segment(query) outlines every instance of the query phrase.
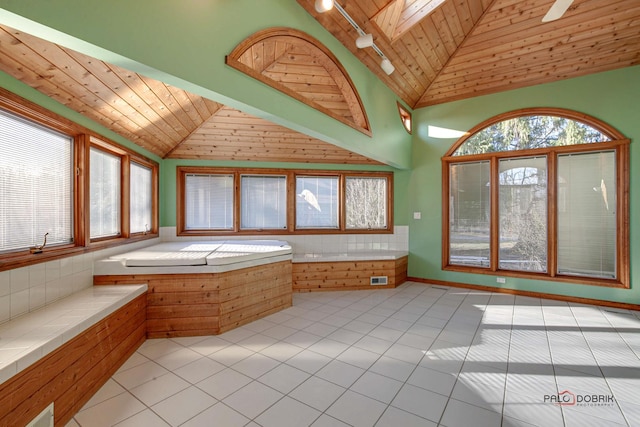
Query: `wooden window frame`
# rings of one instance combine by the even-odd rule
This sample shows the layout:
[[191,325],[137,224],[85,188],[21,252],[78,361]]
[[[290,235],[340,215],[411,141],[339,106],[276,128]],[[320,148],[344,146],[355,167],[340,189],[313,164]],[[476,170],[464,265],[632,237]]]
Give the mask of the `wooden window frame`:
[[399,102],[397,100],[397,106],[400,119],[404,129],[411,135],[412,133],[413,123],[412,116],[411,112],[407,109]]
[[[69,136],[73,138],[73,170],[75,170],[73,186],[73,242],[68,244],[45,247],[42,253],[33,254],[27,249],[3,253],[0,258],[0,271],[22,267],[134,242],[159,237],[159,214],[158,199],[159,167],[158,163],[140,154],[119,145],[74,122],[52,112],[5,89],[0,88],[0,107],[32,122]],[[92,240],[90,236],[89,165],[89,152],[92,145],[122,158],[121,206],[121,234],[117,236]],[[153,223],[148,233],[129,233],[129,194],[128,166],[133,159],[137,163],[144,165],[152,170],[152,213]]]
[[[546,108],[532,108],[505,113],[480,123],[455,143],[442,158],[442,266],[443,270],[499,276],[544,280],[618,288],[630,288],[629,197],[630,165],[629,146],[630,140],[608,124],[587,115],[564,109]],[[617,223],[616,240],[616,267],[617,277],[613,279],[598,278],[586,276],[562,275],[557,273],[557,196],[556,192],[557,180],[557,157],[562,154],[594,153],[602,151],[616,151],[616,219]],[[498,268],[499,234],[498,193],[497,177],[499,160],[510,158],[521,158],[547,155],[548,179],[547,212],[547,273],[505,270]],[[449,264],[450,236],[449,210],[450,176],[450,165],[489,160],[491,175],[490,262],[489,268]],[[480,131],[494,124],[511,118],[535,115],[553,115],[581,122],[594,128],[612,140],[605,142],[512,151],[496,152],[481,154],[454,156],[455,151],[470,138]]]
[[[278,169],[232,168],[203,167],[198,166],[178,166],[176,175],[177,181],[176,187],[177,191],[176,216],[177,236],[211,236],[252,235],[333,234],[393,234],[393,173],[376,171],[368,172],[363,171]],[[198,229],[186,229],[185,196],[185,178],[187,174],[220,175],[234,175],[234,227],[230,230]],[[271,175],[287,177],[287,212],[286,229],[240,229],[240,222],[240,177],[244,175]],[[295,184],[297,176],[339,177],[339,227],[330,229],[324,228],[296,228],[296,191]],[[347,177],[364,177],[387,178],[387,227],[383,229],[347,229],[345,211],[345,189]]]
[[337,178],[338,182],[338,193],[337,197],[338,209],[338,220],[337,227],[299,227],[297,224],[297,204],[295,198],[297,194],[296,187],[297,182],[293,182],[294,206],[293,215],[294,229],[296,232],[303,233],[310,231],[315,233],[319,230],[324,230],[328,232],[338,232],[346,229],[346,213],[344,200],[346,183],[345,175],[331,171],[306,171],[306,173],[295,173],[294,180],[298,177],[307,178]]

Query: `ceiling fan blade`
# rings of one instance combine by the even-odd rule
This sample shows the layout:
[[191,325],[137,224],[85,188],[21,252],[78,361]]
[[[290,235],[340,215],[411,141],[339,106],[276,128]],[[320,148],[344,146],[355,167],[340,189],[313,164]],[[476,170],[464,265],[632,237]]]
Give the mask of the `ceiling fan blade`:
[[570,6],[574,0],[556,0],[547,13],[542,19],[542,22],[548,22],[556,20],[562,17],[567,10]]

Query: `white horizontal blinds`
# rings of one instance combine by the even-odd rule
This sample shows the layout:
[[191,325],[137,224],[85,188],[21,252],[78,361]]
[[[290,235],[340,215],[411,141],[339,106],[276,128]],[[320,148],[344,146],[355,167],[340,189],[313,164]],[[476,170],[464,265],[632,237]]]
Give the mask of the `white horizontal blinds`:
[[130,169],[130,233],[137,233],[150,231],[152,226],[152,170],[145,166],[132,162]]
[[265,175],[249,175],[245,176],[241,176],[241,222],[240,227],[244,229],[287,229],[287,194],[286,196],[287,185],[285,176]]
[[48,232],[47,245],[62,244],[73,242],[73,137],[64,135],[0,109],[0,251],[18,250],[42,244],[44,234]]
[[234,223],[233,213],[234,197],[234,179],[232,175],[187,174],[185,178],[185,226],[186,230],[203,229],[211,229],[228,230],[233,229]]
[[547,160],[546,156],[525,158],[503,159],[499,161],[499,268],[507,270],[542,272],[547,272]]
[[339,182],[338,177],[327,177],[297,176],[296,181],[296,228],[322,228],[337,229],[339,225],[338,220],[338,213],[339,209],[338,200],[338,194]]
[[346,184],[345,205],[346,217],[346,228],[351,229],[387,229],[387,182],[386,178],[369,177],[346,177]]
[[465,265],[489,268],[491,250],[490,239],[491,194],[490,179],[490,161],[477,162],[454,164],[450,165],[449,176],[450,183],[449,194],[449,263],[453,265]]
[[575,275],[605,278],[615,278],[617,274],[616,267],[616,235],[617,223],[616,200],[616,160],[614,150],[593,153],[558,155],[558,161],[557,206],[558,228],[558,274]]
[[94,147],[90,148],[90,235],[92,239],[119,235],[121,230],[121,158]]

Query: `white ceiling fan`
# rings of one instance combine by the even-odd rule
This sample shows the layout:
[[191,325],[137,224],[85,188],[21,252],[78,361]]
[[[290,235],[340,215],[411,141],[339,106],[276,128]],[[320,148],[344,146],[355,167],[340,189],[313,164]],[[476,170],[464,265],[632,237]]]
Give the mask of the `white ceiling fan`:
[[573,0],[556,0],[547,13],[542,19],[542,22],[548,22],[556,20],[562,17],[567,10],[573,2]]

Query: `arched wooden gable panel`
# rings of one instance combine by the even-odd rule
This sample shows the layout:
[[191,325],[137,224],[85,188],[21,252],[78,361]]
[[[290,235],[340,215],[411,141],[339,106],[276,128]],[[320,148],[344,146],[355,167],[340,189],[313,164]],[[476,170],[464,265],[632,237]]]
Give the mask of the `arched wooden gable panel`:
[[359,96],[348,74],[334,55],[316,39],[302,32],[289,28],[271,28],[257,32],[241,42],[226,58],[226,64],[275,88],[325,114],[370,136],[371,130],[367,116]]

